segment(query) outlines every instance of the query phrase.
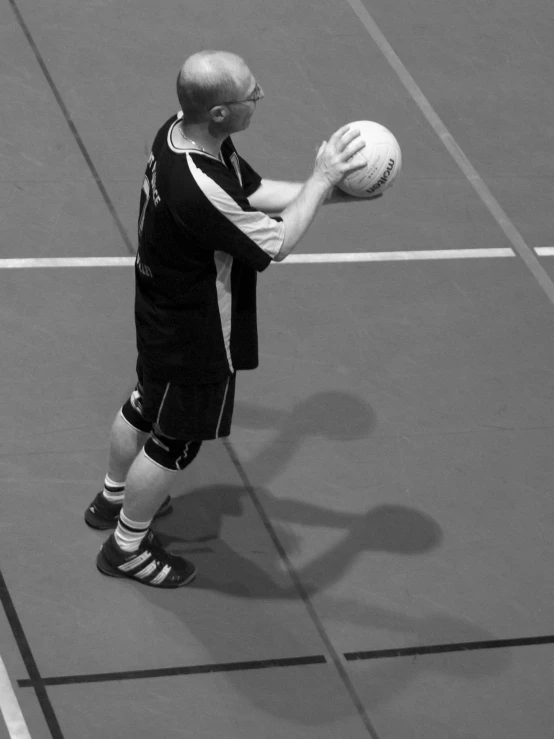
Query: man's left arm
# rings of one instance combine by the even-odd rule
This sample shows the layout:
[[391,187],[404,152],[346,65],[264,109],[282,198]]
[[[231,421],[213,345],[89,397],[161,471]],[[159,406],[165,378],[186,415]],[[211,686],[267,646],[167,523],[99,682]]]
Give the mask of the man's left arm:
[[263,179],[255,192],[248,196],[248,200],[252,208],[270,214],[276,214],[281,212],[297,198],[302,188],[304,183],[297,182],[278,181]]
[[[297,198],[304,184],[303,182],[274,181],[263,178],[257,190],[248,197],[248,201],[253,208],[269,214],[276,214],[281,212]],[[368,199],[357,198],[350,196],[343,192],[337,187],[334,187],[324,204],[331,204],[345,202],[363,201]],[[376,199],[382,196],[382,194],[370,199]]]

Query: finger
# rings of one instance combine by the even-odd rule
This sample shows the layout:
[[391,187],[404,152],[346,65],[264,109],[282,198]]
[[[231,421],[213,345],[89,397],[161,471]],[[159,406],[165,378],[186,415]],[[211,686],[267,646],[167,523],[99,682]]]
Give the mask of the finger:
[[354,157],[361,151],[365,148],[366,144],[364,140],[360,138],[355,138],[342,150],[342,154],[347,160]]
[[349,142],[360,135],[359,129],[351,129],[349,124],[344,126],[333,133],[328,142],[331,143],[339,148],[348,145]]
[[[359,144],[363,143],[363,139],[361,137],[361,132],[357,129],[351,129],[343,135],[337,143],[337,149],[340,153],[344,151],[355,142]],[[364,148],[361,145],[360,148]]]
[[345,166],[345,174],[349,174],[365,169],[367,166],[367,162],[365,161],[352,162],[348,161]]
[[316,157],[317,158],[321,155],[323,151],[327,144],[327,142],[325,141],[323,141],[317,150]]
[[350,131],[350,124],[346,124],[334,132],[330,138],[330,140],[334,141],[340,139],[349,129]]

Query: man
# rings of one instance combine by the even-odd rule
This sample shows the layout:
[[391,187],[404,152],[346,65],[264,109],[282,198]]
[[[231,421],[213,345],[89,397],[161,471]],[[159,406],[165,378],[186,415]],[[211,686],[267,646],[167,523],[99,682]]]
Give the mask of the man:
[[232,53],[205,50],[188,58],[178,74],[177,92],[182,111],[163,124],[154,141],[141,193],[138,227],[139,244],[135,268],[136,293],[135,314],[138,353],[136,389],[117,415],[112,427],[108,468],[104,487],[85,512],[85,521],[96,529],[116,527],[97,555],[97,568],[106,575],[130,578],[154,587],[175,588],[193,581],[196,569],[190,562],[166,552],[150,527],[154,518],[170,511],[169,491],[175,475],[193,461],[203,441],[230,434],[236,371],[257,368],[256,273],[287,257],[306,232],[322,203],[345,199],[333,189],[346,174],[362,167],[351,159],[364,145],[357,132],[343,127],[319,147],[312,176],[304,184],[263,180],[237,153],[229,135],[247,128],[263,92],[244,61]]

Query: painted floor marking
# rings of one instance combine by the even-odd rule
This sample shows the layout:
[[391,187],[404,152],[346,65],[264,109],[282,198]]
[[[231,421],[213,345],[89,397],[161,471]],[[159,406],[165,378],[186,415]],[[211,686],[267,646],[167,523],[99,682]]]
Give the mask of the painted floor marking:
[[99,257],[67,258],[13,258],[0,260],[0,269],[50,268],[71,267],[96,267],[119,266],[126,266],[133,265],[135,261],[135,257]]
[[493,195],[485,183],[459,146],[394,50],[364,5],[361,0],[346,0],[397,75],[399,79],[468,180],[494,219],[506,236],[516,252],[525,263],[553,304],[554,302],[554,284],[532,251]]
[[16,696],[4,663],[0,656],[0,709],[11,739],[31,739],[31,737]]
[[[304,254],[293,254],[282,262],[275,262],[275,265],[329,263],[353,263],[399,261],[443,260],[462,259],[502,258],[516,256],[512,248],[474,248],[476,249],[426,250],[379,252]],[[0,269],[58,268],[75,267],[99,267],[132,266],[135,262],[135,257],[89,257],[71,258],[64,257],[60,258],[20,258],[0,259]]]
[[303,254],[291,255],[278,264],[284,264],[345,263],[403,261],[434,260],[461,259],[495,258],[516,256],[511,248],[477,248],[475,249],[399,251],[386,252],[344,253],[312,254]]

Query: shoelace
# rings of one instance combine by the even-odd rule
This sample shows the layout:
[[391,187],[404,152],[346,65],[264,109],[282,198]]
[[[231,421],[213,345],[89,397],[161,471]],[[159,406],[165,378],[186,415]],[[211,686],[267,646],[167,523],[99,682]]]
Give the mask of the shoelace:
[[153,560],[155,561],[163,566],[166,565],[172,566],[172,555],[163,548],[158,538],[151,532],[148,539],[148,549],[152,552]]

